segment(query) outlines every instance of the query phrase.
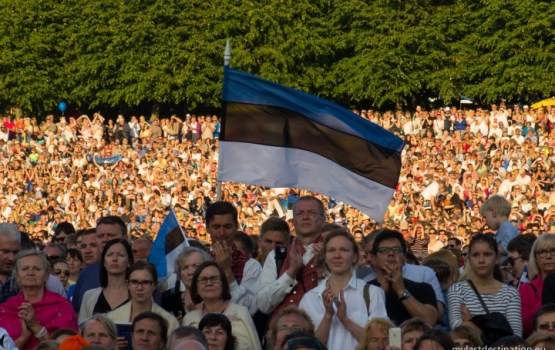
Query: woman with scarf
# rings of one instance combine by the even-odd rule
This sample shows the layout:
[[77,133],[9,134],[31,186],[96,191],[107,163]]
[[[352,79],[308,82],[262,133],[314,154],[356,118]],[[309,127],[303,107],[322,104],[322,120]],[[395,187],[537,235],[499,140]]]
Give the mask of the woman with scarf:
[[67,328],[77,330],[77,319],[69,300],[46,289],[45,285],[50,273],[50,265],[44,253],[33,250],[25,250],[18,254],[15,265],[14,272],[17,283],[21,287],[21,292],[0,305],[0,323],[6,330],[11,338],[15,340],[17,347],[22,350],[34,349],[40,341],[48,339],[49,334],[58,329]]

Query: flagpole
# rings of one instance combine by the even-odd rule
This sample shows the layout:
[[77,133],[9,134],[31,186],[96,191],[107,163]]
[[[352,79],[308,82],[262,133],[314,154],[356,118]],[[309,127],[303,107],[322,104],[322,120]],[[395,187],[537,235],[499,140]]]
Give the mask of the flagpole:
[[[227,39],[225,48],[224,53],[224,67],[229,67],[230,65],[232,55],[231,52],[231,48],[230,41],[231,40]],[[216,200],[219,201],[222,199],[222,183],[218,178],[216,189]],[[223,102],[222,105],[222,113],[225,113],[225,102]],[[220,130],[220,135],[222,134],[222,130]],[[224,125],[221,125],[221,129],[222,127]]]

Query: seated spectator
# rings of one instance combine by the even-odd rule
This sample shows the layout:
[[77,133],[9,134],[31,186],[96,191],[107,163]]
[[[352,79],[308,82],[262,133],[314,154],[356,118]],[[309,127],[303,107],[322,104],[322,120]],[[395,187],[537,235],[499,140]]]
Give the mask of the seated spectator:
[[154,302],[153,295],[158,286],[158,280],[155,266],[148,262],[140,261],[135,263],[129,268],[126,279],[128,284],[129,290],[130,300],[117,308],[109,312],[106,316],[115,323],[127,323],[133,320],[140,314],[146,312],[152,312],[157,314],[164,319],[167,325],[167,337],[172,332],[179,327],[179,323],[175,317]]
[[296,331],[287,335],[283,341],[281,345],[280,349],[287,350],[327,350],[328,348],[324,345],[315,337],[302,331]]
[[367,321],[377,317],[387,318],[385,307],[385,296],[383,290],[373,285],[368,285],[362,280],[356,278],[354,273],[359,257],[359,248],[353,236],[342,227],[331,231],[324,240],[324,249],[325,263],[330,273],[329,277],[321,281],[317,287],[307,292],[298,307],[308,313],[315,325],[317,338],[324,344],[333,349],[343,346],[347,348],[355,348],[362,337],[363,328]]
[[555,336],[552,334],[543,333],[537,332],[533,332],[526,340],[526,341],[532,349],[537,350],[551,349],[555,349]]
[[455,347],[462,349],[467,349],[478,348],[483,346],[483,342],[478,332],[476,332],[474,328],[472,328],[462,325],[461,325],[454,328],[450,333]]
[[530,279],[530,283],[520,283],[518,290],[520,295],[521,303],[523,330],[525,337],[533,332],[533,320],[534,316],[540,308],[542,304],[542,293],[544,284],[544,280],[546,276],[555,271],[555,234],[549,233],[545,233],[537,238],[531,248],[528,265],[528,274]]
[[543,332],[550,333],[555,335],[555,304],[545,304],[539,309],[534,318],[533,323],[533,332]]
[[389,329],[396,326],[390,320],[381,318],[375,318],[366,324],[364,331],[363,336],[356,350],[383,350],[389,347]]
[[[480,234],[473,237],[469,246],[469,258],[470,278],[454,284],[449,290],[448,295],[449,315],[450,327],[454,328],[462,324],[473,328],[481,334],[481,330],[472,321],[472,317],[490,312],[500,312],[506,317],[514,334],[518,335],[522,334],[522,321],[520,313],[520,297],[515,289],[494,278],[494,273],[498,256],[497,244],[494,237],[488,234]],[[487,307],[486,311],[479,298],[482,298]]]
[[437,303],[433,289],[428,283],[417,283],[403,277],[402,270],[404,262],[404,257],[407,252],[405,242],[402,234],[397,231],[386,229],[382,229],[374,240],[372,252],[377,278],[369,282],[380,287],[384,290],[386,298],[386,309],[388,317],[399,324],[408,319],[414,317],[418,317],[431,324],[435,324],[438,318]]
[[268,350],[279,350],[281,344],[287,335],[295,331],[301,331],[306,332],[312,336],[314,336],[314,326],[310,318],[305,312],[294,305],[290,305],[282,309],[272,317],[267,335],[266,348]]
[[[129,294],[126,281],[127,272],[133,263],[133,257],[130,244],[124,239],[116,239],[108,242],[105,246],[101,255],[100,276],[100,287],[89,290],[84,295],[79,314],[79,322],[80,324],[92,316],[93,314],[100,313],[104,314],[121,306],[129,300]],[[125,322],[129,322],[128,318]]]
[[4,327],[19,349],[23,350],[34,349],[40,341],[47,340],[49,335],[56,329],[65,328],[77,329],[77,321],[68,299],[46,289],[45,285],[49,275],[50,265],[44,253],[33,250],[26,250],[19,253],[15,262],[14,275],[18,284],[21,288],[21,292],[0,305],[0,324]]
[[429,349],[442,350],[448,350],[454,348],[454,344],[451,338],[447,332],[443,330],[429,330],[431,331],[424,332],[421,336],[417,341],[414,347],[414,350],[425,350]]
[[176,350],[177,346],[181,343],[188,340],[193,340],[198,342],[206,348],[208,348],[208,344],[205,336],[202,331],[197,328],[188,326],[181,326],[174,330],[170,335],[168,339],[168,343],[167,350]]
[[205,313],[222,313],[230,319],[233,331],[233,335],[237,338],[238,348],[240,350],[248,349],[252,350],[261,349],[255,327],[249,312],[244,306],[237,304],[231,302],[230,288],[225,275],[223,271],[216,262],[209,261],[200,265],[195,272],[192,282],[191,289],[192,300],[196,305],[196,309],[186,314],[182,324],[186,326],[197,326]]
[[133,320],[131,330],[131,337],[132,349],[151,350],[160,350],[164,349],[167,341],[168,328],[166,320],[162,316],[157,313],[148,311],[138,314]]
[[117,332],[116,327],[112,321],[104,315],[100,314],[96,314],[86,320],[81,324],[80,331],[80,335],[92,345],[100,345],[106,350],[117,350]]
[[405,321],[400,325],[402,337],[402,345],[401,350],[413,350],[414,347],[417,341],[423,333],[432,329],[432,326],[418,318],[412,318]]
[[236,337],[234,336],[231,322],[224,314],[218,313],[207,313],[200,321],[198,327],[200,331],[204,334],[208,344],[208,350],[224,350],[249,349],[247,348],[239,348]]

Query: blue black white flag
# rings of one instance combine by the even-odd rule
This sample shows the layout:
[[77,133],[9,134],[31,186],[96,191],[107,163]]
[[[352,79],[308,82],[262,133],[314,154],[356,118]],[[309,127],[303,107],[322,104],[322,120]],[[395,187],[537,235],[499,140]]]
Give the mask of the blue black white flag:
[[401,167],[401,153],[405,142],[390,132],[336,104],[225,66],[223,93],[224,111],[220,141],[218,180],[248,183],[270,187],[298,187],[328,196],[353,206],[381,222],[395,190]]
[[159,230],[149,255],[148,260],[156,266],[158,277],[163,278],[171,275],[174,271],[174,264],[175,260],[179,254],[184,248],[189,246],[186,236],[179,223],[173,208],[172,207],[164,220]]

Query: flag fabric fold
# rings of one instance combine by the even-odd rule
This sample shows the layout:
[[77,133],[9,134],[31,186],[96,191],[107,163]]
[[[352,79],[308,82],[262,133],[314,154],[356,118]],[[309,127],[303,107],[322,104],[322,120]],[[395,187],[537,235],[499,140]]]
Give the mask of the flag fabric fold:
[[474,102],[472,98],[462,95],[460,95],[460,103],[463,104],[472,104]]
[[223,97],[224,109],[220,139],[220,152],[218,174],[219,181],[235,181],[271,187],[300,187],[335,198],[359,209],[378,221],[382,220],[395,190],[401,167],[401,152],[405,143],[392,133],[338,105],[305,93],[226,67],[224,77]]
[[184,248],[189,246],[187,239],[179,223],[173,208],[172,207],[164,220],[159,230],[147,260],[156,266],[157,273],[159,278],[164,278],[171,275],[174,271],[174,264],[175,260],[179,254]]

